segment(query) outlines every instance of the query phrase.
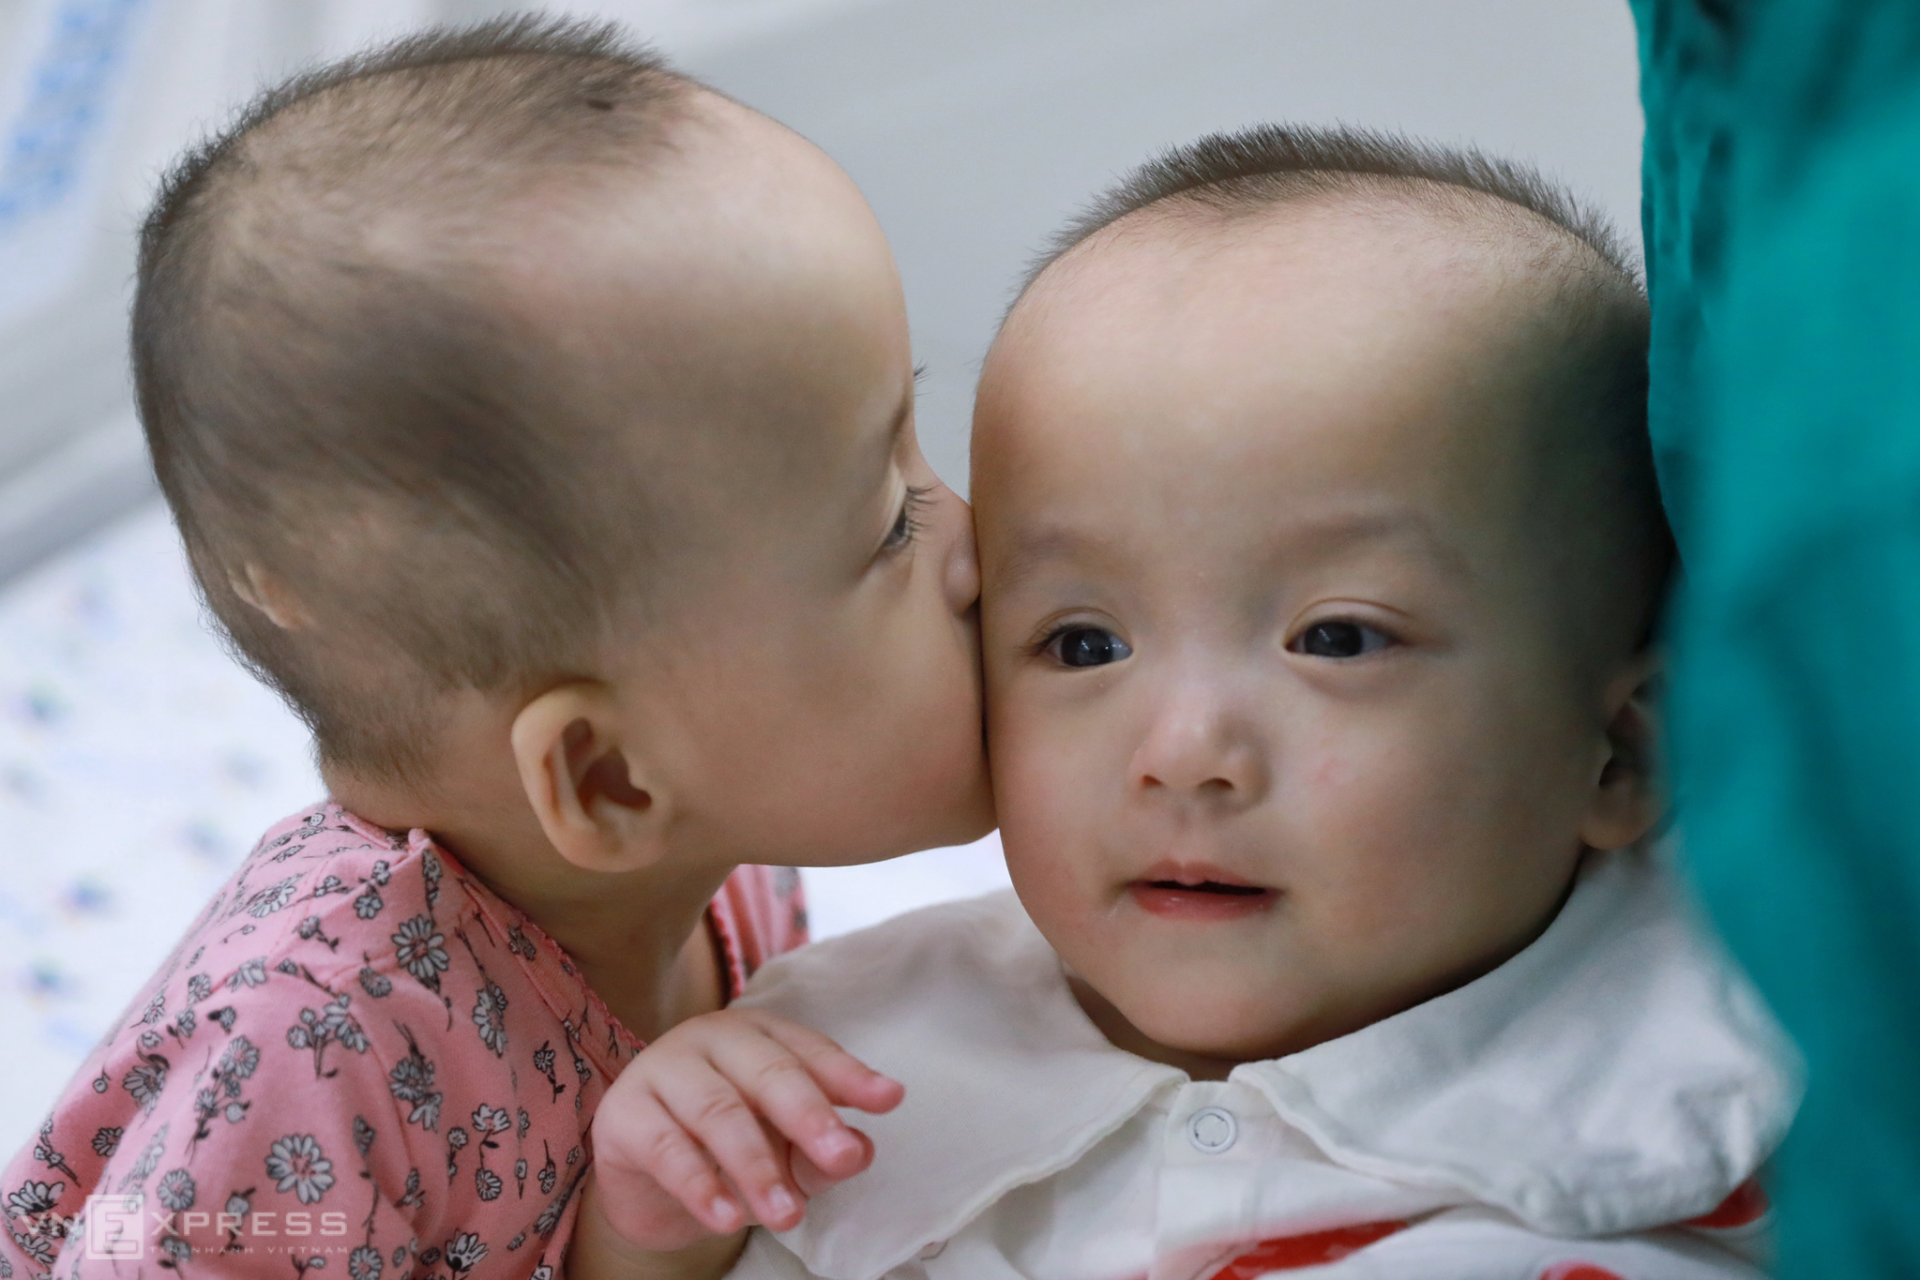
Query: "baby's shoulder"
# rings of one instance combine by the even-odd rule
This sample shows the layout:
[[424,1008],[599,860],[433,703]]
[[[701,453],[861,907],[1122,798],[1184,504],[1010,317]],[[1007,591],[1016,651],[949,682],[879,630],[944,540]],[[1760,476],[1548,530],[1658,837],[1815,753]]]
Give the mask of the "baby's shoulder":
[[241,988],[259,987],[270,968],[289,973],[296,967],[324,980],[343,975],[349,979],[382,948],[397,921],[430,912],[439,899],[443,872],[430,841],[372,827],[329,801],[273,825],[205,909],[174,959],[179,968],[202,971],[202,982]]
[[827,1034],[857,1056],[872,1054],[885,1061],[896,1048],[914,1044],[916,1057],[951,1042],[978,1045],[1039,1021],[1058,1018],[1062,1002],[1070,1003],[1058,957],[1030,921],[1012,890],[911,911],[868,929],[809,944],[772,961],[757,974],[738,1004],[768,1010]]
[[977,897],[938,904],[905,913],[867,928],[810,943],[771,960],[755,977],[741,1001],[753,1007],[771,1007],[821,987],[869,998],[876,991],[898,991],[926,978],[958,971],[977,975],[1028,962],[1041,950],[1052,955],[1011,890],[1001,890]]

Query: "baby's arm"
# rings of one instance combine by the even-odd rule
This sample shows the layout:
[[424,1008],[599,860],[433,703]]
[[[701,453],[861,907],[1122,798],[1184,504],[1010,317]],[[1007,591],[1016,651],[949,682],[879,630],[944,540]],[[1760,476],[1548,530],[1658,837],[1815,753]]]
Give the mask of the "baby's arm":
[[892,1109],[903,1096],[902,1086],[864,1066],[823,1035],[761,1010],[729,1009],[683,1022],[644,1050],[611,1087],[594,1120],[595,1164],[570,1252],[569,1280],[677,1280],[722,1276],[737,1256],[752,1221],[785,1230],[801,1221],[806,1197],[865,1169],[872,1159],[871,1142],[839,1119],[835,1105],[879,1113]]
[[8,1222],[10,1240],[29,1262],[24,1276],[101,1280],[169,1267],[211,1280],[278,1280],[338,1253],[341,1273],[362,1280],[404,1276],[419,1265],[419,1252],[448,1242],[431,1229],[442,1219],[447,1182],[434,1166],[409,1159],[411,1134],[427,1118],[399,1103],[389,1064],[407,1046],[398,1025],[432,1026],[445,1015],[440,1003],[399,990],[378,1006],[357,988],[342,995],[293,962],[272,965],[262,956],[217,981],[181,979],[170,1006],[157,994],[141,1020],[122,1028],[61,1100],[31,1152],[23,1152],[6,1176],[7,1192],[28,1181],[65,1196],[56,1215]]

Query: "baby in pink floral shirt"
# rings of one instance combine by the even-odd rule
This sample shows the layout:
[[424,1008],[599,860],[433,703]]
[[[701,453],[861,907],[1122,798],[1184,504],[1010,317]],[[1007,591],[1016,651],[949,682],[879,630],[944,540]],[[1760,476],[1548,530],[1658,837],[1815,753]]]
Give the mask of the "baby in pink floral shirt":
[[[556,1272],[593,1163],[589,1124],[608,1085],[647,1039],[728,1001],[761,961],[805,938],[794,866],[858,862],[976,837],[991,823],[978,713],[975,563],[967,509],[930,471],[913,439],[913,375],[899,281],[877,224],[845,174],[800,138],[595,29],[527,18],[418,37],[275,89],[170,175],[144,231],[134,318],[135,380],[154,461],[210,609],[240,657],[285,695],[312,727],[331,800],[270,830],[57,1102],[38,1139],[7,1166],[0,1280],[137,1275],[151,1266],[217,1276],[545,1280]],[[898,1087],[808,1040],[834,1102],[883,1109]],[[848,1177],[867,1157],[843,1131],[806,1148],[821,1177]],[[777,1222],[798,1211],[751,1188],[738,1212]]]

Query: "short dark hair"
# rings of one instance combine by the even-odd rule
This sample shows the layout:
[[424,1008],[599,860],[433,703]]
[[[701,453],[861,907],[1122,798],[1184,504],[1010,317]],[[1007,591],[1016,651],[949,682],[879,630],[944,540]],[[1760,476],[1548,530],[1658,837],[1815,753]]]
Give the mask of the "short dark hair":
[[1624,282],[1639,286],[1640,272],[1635,259],[1609,221],[1532,168],[1490,156],[1472,147],[1449,147],[1367,128],[1294,126],[1268,123],[1210,135],[1167,150],[1135,168],[1071,219],[1029,264],[1022,291],[1052,264],[1082,242],[1122,218],[1162,202],[1176,201],[1230,215],[1259,212],[1280,203],[1320,195],[1352,193],[1369,181],[1384,181],[1419,196],[1443,198],[1448,189],[1487,196],[1540,217],[1585,245]]
[[[1497,237],[1540,230],[1574,251],[1526,254],[1530,269],[1549,275],[1552,306],[1587,368],[1580,382],[1597,429],[1583,433],[1590,512],[1607,531],[1602,545],[1625,554],[1611,569],[1636,584],[1636,634],[1641,645],[1651,641],[1677,554],[1658,491],[1647,419],[1649,306],[1638,261],[1608,220],[1532,168],[1466,147],[1450,147],[1365,128],[1264,125],[1210,135],[1164,152],[1131,171],[1072,218],[1032,260],[1008,314],[1049,268],[1104,229],[1144,210],[1209,213],[1228,223],[1320,197],[1374,203],[1386,192]],[[1495,216],[1503,207],[1518,216],[1510,228]]]
[[[404,777],[422,761],[429,698],[452,688],[504,691],[577,669],[646,542],[644,493],[606,494],[614,446],[554,400],[551,346],[495,303],[485,277],[487,211],[560,179],[576,190],[594,173],[630,173],[661,146],[692,83],[611,26],[517,15],[459,29],[434,29],[310,71],[262,94],[226,129],[188,152],[166,176],[141,233],[131,338],[137,401],[159,482],[174,513],[204,600],[237,656],[288,700],[314,732],[319,757],[379,776]],[[305,610],[342,623],[352,640],[279,626],[242,585],[256,566],[287,582]],[[367,226],[394,209],[406,213],[423,249],[409,260],[368,243]]]

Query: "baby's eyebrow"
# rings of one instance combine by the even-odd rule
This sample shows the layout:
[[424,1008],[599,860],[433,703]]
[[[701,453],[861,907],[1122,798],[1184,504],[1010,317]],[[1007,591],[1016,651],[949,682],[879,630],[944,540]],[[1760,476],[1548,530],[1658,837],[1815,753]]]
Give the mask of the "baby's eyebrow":
[[1287,537],[1288,544],[1330,551],[1355,543],[1386,541],[1411,541],[1417,543],[1441,569],[1464,580],[1474,577],[1468,562],[1458,549],[1439,535],[1428,520],[1414,510],[1396,509],[1379,512],[1351,512],[1301,518]]
[[[1398,509],[1385,511],[1341,512],[1276,522],[1275,554],[1291,559],[1302,555],[1327,556],[1358,543],[1399,541],[1415,543],[1439,569],[1466,582],[1475,577],[1465,557],[1434,530],[1429,521],[1414,511]],[[1005,591],[1015,588],[1048,564],[1063,561],[1092,568],[1117,554],[1111,542],[1059,524],[1042,524],[1015,533],[994,574],[994,590]]]
[[908,377],[901,400],[894,411],[893,417],[883,436],[877,437],[873,448],[883,468],[893,457],[898,447],[900,439],[912,417],[916,399],[917,368],[915,374]]
[[1008,590],[1020,584],[1050,562],[1064,560],[1080,563],[1105,558],[1110,553],[1103,541],[1055,523],[1021,531],[1014,536],[995,576],[995,589]]

